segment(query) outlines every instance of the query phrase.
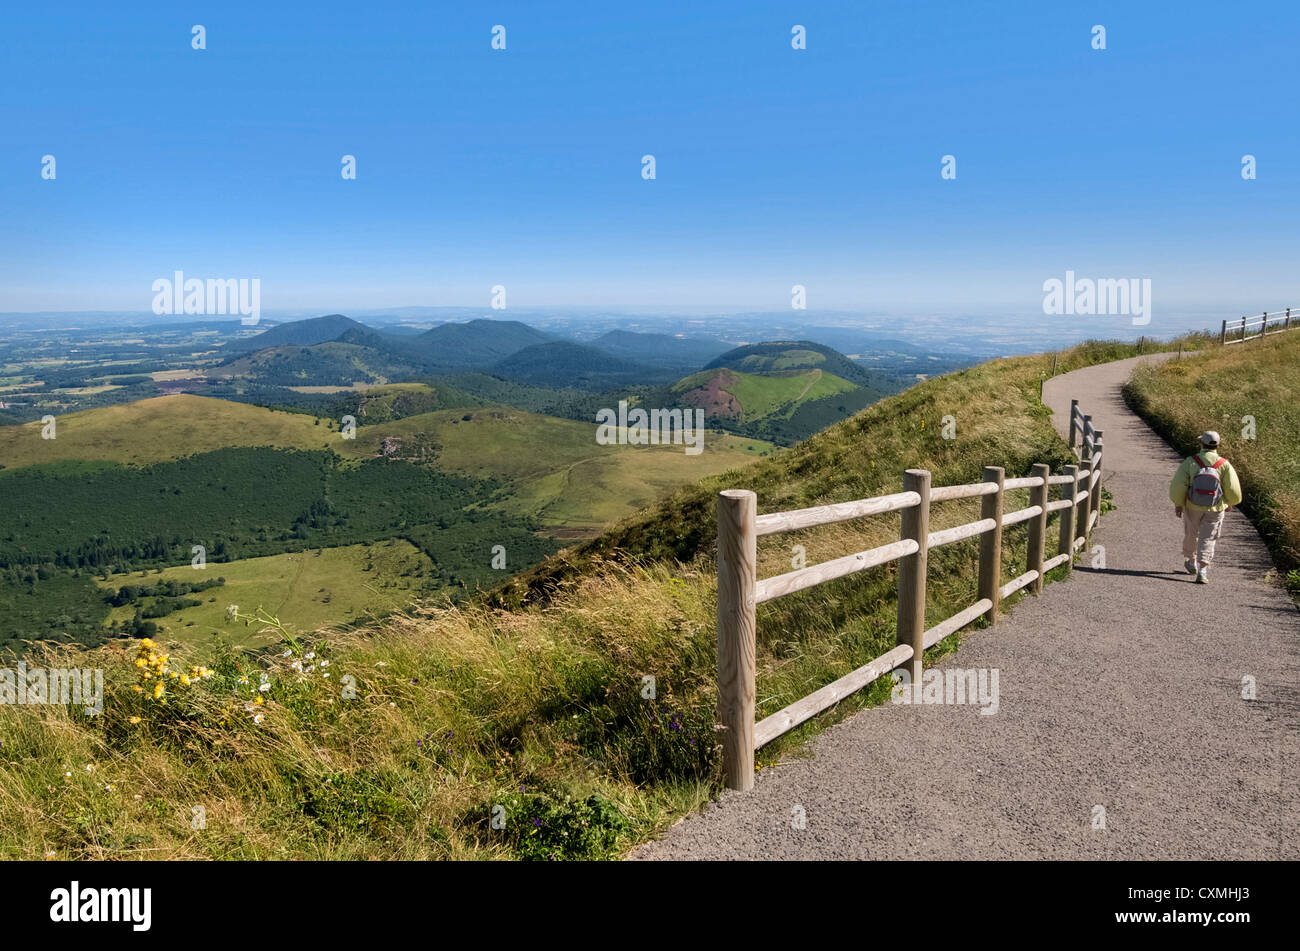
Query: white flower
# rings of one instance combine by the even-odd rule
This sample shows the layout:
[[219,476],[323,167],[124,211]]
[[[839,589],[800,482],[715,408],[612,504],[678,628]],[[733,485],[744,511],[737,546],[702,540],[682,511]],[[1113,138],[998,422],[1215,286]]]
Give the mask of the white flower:
[[268,692],[271,688],[271,684],[268,682],[262,682],[258,688],[260,692]]
[[310,660],[314,659],[316,655],[314,651],[305,654],[305,659]]
[[260,724],[264,722],[265,718],[264,714],[259,713],[254,715],[252,719],[255,724]]
[[327,659],[320,661],[320,667],[323,668],[330,666],[330,661]]

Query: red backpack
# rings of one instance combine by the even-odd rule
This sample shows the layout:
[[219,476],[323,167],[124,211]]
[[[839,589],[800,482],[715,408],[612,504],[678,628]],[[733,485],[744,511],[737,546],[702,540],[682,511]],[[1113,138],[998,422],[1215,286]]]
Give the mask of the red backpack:
[[1227,460],[1221,457],[1211,466],[1198,455],[1192,457],[1199,467],[1192,480],[1189,501],[1201,507],[1212,508],[1222,500],[1223,494],[1221,479],[1218,470]]

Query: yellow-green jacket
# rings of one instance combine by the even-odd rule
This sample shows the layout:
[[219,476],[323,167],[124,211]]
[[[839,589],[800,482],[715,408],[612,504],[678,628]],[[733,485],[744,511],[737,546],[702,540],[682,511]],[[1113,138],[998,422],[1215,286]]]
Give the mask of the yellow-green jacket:
[[[1230,462],[1226,461],[1218,470],[1222,488],[1222,498],[1215,506],[1207,507],[1189,503],[1188,498],[1193,480],[1200,466],[1194,457],[1189,457],[1180,466],[1176,472],[1170,486],[1170,498],[1175,506],[1195,509],[1201,511],[1222,511],[1229,507],[1239,505],[1242,499],[1242,490],[1238,476]],[[1203,450],[1197,454],[1207,463],[1213,465],[1220,457],[1214,450]]]

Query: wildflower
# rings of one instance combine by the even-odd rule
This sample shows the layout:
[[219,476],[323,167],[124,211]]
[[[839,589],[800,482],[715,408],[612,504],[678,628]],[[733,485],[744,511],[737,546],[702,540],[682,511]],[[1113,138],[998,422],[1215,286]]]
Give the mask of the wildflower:
[[271,685],[268,681],[260,684],[259,688],[258,688],[260,692],[267,692],[271,689]]
[[309,660],[315,659],[316,655],[314,651],[310,651],[304,655],[304,659]]
[[237,682],[239,684],[249,684],[248,678],[245,674],[245,676],[241,676]]
[[153,695],[154,699],[160,699],[164,696],[165,690],[164,684],[161,680],[154,686]]
[[323,668],[330,666],[330,661],[327,659],[325,659],[320,662],[320,667]]
[[93,764],[86,764],[84,768],[86,772],[93,772],[95,768]]
[[44,853],[45,861],[54,860],[56,856],[56,852],[53,850],[49,850]]
[[72,775],[71,771],[65,771],[65,778],[71,779]]
[[117,787],[113,784],[105,784],[105,791],[112,792],[116,791]]
[[[142,693],[143,689],[139,684],[131,686],[134,693]],[[138,718],[134,718],[133,721],[138,720]]]
[[[131,724],[137,724],[141,722],[141,717],[137,716],[133,716],[128,719]],[[141,688],[136,687],[137,691]]]
[[254,723],[259,725],[264,722],[265,718],[265,714],[257,713],[252,718]]

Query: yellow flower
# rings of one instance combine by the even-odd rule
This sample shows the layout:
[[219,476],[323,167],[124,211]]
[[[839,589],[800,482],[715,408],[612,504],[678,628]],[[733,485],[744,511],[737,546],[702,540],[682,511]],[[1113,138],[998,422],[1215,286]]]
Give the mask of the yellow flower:
[[162,698],[165,692],[164,683],[160,680],[156,685],[153,691],[153,696],[156,700]]
[[132,690],[137,693],[142,693],[143,689],[140,685],[136,684],[138,685],[133,685]]
[[[128,719],[131,724],[137,724],[141,722],[141,717],[137,716],[133,716]],[[139,690],[138,686],[136,689]]]

